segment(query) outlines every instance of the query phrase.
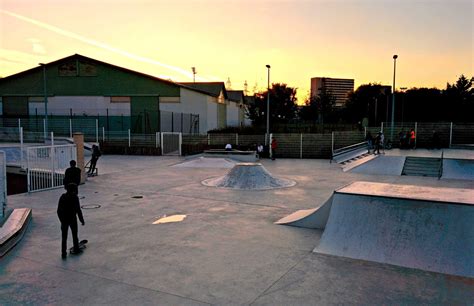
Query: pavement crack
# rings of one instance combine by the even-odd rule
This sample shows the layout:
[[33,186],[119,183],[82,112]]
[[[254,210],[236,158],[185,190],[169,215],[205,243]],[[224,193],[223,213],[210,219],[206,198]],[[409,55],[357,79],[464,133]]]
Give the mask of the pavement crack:
[[[293,265],[284,273],[276,280],[269,286],[251,302],[250,301],[249,305],[253,305],[258,299],[272,292],[268,291],[285,276],[291,271],[298,265],[307,257],[311,255],[310,254],[313,252],[309,252],[308,254],[304,256],[298,261]],[[280,290],[288,286],[289,284],[288,285],[278,290],[272,291],[273,292],[279,291]]]
[[21,256],[16,256],[19,258],[40,264],[52,267],[58,269],[71,272],[79,273],[85,276],[98,278],[112,282],[129,286],[141,289],[169,295],[192,301],[209,305],[213,305],[211,303],[203,301],[193,298],[185,296],[175,293],[168,292],[156,289],[144,287],[122,281],[118,281],[114,279],[94,274],[87,273],[82,271],[78,271],[73,269],[69,269],[64,267],[46,263],[42,261],[33,260],[33,259]]
[[287,210],[288,208],[287,207],[271,205],[263,204],[252,203],[244,202],[240,202],[229,200],[218,199],[203,197],[201,197],[182,195],[173,194],[169,193],[161,192],[161,194],[171,196],[181,197],[186,198],[197,199],[206,200],[210,200],[218,202],[224,202],[238,204],[252,206],[257,206],[273,208],[283,209]]

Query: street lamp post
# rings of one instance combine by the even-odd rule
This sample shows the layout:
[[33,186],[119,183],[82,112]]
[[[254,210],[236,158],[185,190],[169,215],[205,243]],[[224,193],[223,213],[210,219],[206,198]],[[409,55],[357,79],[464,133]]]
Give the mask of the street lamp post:
[[267,146],[269,143],[269,122],[270,104],[270,70],[271,66],[267,64],[266,67],[268,72],[268,76],[267,81],[268,79],[267,86],[267,109],[266,128],[266,134],[267,134],[266,138]]
[[406,87],[400,87],[401,92],[402,92],[401,109],[401,121],[403,125],[404,119],[404,106],[405,94],[405,90],[408,88]]
[[392,103],[391,122],[391,127],[390,138],[393,144],[394,125],[395,113],[395,85],[396,67],[396,60],[398,57],[398,55],[393,55],[394,65],[393,80],[393,84]]
[[48,130],[48,110],[47,106],[48,102],[47,97],[47,92],[46,73],[46,65],[42,63],[39,63],[39,65],[43,67],[43,83],[44,103],[45,119],[44,126],[44,139],[46,142]]
[[191,67],[193,75],[193,83],[195,83],[196,68],[195,67]]

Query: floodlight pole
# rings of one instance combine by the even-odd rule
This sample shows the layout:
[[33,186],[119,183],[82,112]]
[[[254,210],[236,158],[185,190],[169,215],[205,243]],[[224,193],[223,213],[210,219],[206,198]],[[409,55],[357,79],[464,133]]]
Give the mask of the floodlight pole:
[[395,114],[395,91],[396,69],[396,60],[398,57],[398,55],[393,55],[394,64],[393,79],[393,86],[392,91],[393,89],[392,98],[392,103],[391,122],[391,126],[390,139],[393,143],[394,126]]
[[266,126],[266,140],[267,146],[270,142],[269,138],[270,132],[269,124],[270,102],[270,70],[271,66],[270,65],[266,65],[267,71],[268,71],[267,84],[267,107]]
[[42,63],[39,63],[39,65],[43,67],[43,83],[44,103],[45,119],[44,123],[45,127],[44,128],[44,139],[46,142],[48,130],[48,103],[47,92],[46,73],[46,65]]

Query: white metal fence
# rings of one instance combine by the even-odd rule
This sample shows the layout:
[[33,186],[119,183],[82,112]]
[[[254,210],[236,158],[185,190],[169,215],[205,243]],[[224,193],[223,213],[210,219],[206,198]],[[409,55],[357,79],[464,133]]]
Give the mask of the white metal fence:
[[69,166],[70,160],[76,160],[76,145],[59,145],[57,146],[50,146],[30,147],[26,148],[27,172],[27,178],[28,192],[32,192],[37,191],[51,189],[63,186],[63,180],[65,171]]
[[182,135],[181,133],[171,132],[162,132],[161,135],[161,143],[162,155],[176,155],[181,156],[182,139]]
[[6,167],[6,153],[2,151],[0,151],[0,217],[3,217],[5,212],[7,201],[7,188]]

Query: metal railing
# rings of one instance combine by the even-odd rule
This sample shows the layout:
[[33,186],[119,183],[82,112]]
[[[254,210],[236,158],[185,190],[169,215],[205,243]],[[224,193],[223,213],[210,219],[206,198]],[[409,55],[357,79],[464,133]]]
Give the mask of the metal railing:
[[57,188],[63,186],[63,180],[65,171],[69,166],[69,162],[72,160],[76,160],[76,145],[61,145],[53,146],[48,146],[30,147],[26,148],[26,154],[27,184],[28,192],[32,192]]
[[442,150],[441,154],[441,158],[439,167],[438,172],[438,180],[442,177],[443,173],[443,164],[444,154],[444,150]]
[[362,142],[340,148],[336,149],[333,149],[332,152],[331,156],[330,163],[337,157],[348,153],[363,149],[366,150],[367,150],[368,145],[367,142]]
[[6,154],[4,151],[0,151],[0,217],[3,217],[4,215],[7,203],[7,187],[6,166]]

